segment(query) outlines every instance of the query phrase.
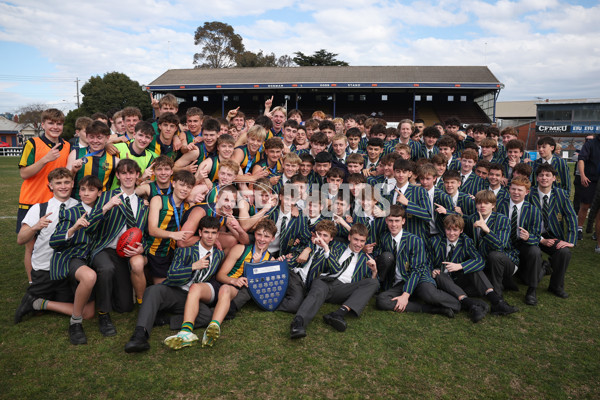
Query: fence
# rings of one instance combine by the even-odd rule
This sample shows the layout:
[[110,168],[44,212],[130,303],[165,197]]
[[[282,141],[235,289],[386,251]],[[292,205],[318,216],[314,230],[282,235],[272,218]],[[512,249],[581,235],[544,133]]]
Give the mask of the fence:
[[22,152],[23,147],[0,147],[0,156],[20,156]]

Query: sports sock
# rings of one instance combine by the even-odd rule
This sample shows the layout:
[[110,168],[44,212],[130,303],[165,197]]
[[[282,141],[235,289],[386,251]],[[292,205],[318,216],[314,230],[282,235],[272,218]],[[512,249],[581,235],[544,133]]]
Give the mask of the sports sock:
[[137,304],[142,304],[142,299],[140,298],[136,298]]
[[70,325],[77,324],[81,324],[83,319],[82,316],[76,316],[72,315],[70,319]]
[[469,310],[475,303],[473,300],[468,297],[464,297],[461,301],[460,299],[461,307],[464,310]]
[[184,321],[181,327],[181,331],[189,332],[192,333],[194,328],[194,323],[189,321]]
[[32,302],[32,306],[34,309],[35,310],[45,310],[47,307],[48,300],[40,298],[37,299]]
[[502,300],[500,296],[493,290],[485,294],[485,297],[494,305],[498,304]]
[[220,324],[219,322],[215,320],[211,320],[210,324],[213,324],[214,323],[218,325],[220,329]]

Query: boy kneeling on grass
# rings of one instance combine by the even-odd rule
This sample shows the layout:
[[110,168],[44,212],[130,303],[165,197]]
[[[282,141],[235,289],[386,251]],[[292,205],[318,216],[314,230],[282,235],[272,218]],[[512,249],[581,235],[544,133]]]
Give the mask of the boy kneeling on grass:
[[[86,265],[89,243],[88,232],[92,232],[96,225],[92,222],[93,216],[88,221],[85,216],[90,213],[100,193],[101,184],[97,177],[88,176],[81,181],[80,192],[82,204],[70,197],[73,186],[73,176],[67,168],[56,168],[48,176],[49,185],[54,197],[47,202],[32,206],[23,221],[22,227],[17,238],[18,244],[24,244],[35,238],[32,260],[32,282],[15,313],[15,323],[19,323],[25,315],[35,310],[48,310],[70,315],[69,337],[72,344],[86,344],[87,340],[82,326],[82,318],[91,319],[94,314],[94,302],[89,301],[96,279],[96,273]],[[96,213],[96,217],[101,217],[101,213]]]

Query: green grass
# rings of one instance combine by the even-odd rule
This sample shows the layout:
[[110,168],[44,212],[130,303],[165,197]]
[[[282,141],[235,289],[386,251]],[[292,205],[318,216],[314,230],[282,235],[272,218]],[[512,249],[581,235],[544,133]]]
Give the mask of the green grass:
[[[136,313],[112,315],[119,333],[116,337],[104,338],[98,332],[96,319],[84,322],[89,345],[72,347],[67,338],[68,317],[49,313],[27,318],[18,325],[13,325],[13,314],[28,284],[22,262],[23,248],[16,245],[15,219],[0,219],[0,251],[2,270],[0,282],[0,399],[117,398],[138,399],[154,398],[297,399],[328,398],[520,399],[541,398],[600,398],[599,381],[600,365],[598,340],[600,336],[598,296],[600,255],[595,255],[589,234],[576,248],[566,279],[566,289],[572,296],[566,300],[559,299],[540,288],[538,307],[524,306],[525,287],[506,294],[507,301],[519,307],[522,312],[506,317],[488,316],[475,326],[463,312],[452,320],[439,316],[415,314],[400,315],[375,310],[373,300],[360,319],[350,318],[348,330],[340,334],[322,323],[321,315],[335,309],[335,305],[325,305],[308,329],[308,337],[297,341],[289,340],[289,325],[293,316],[288,314],[263,312],[253,305],[244,308],[235,320],[223,323],[221,339],[209,350],[198,346],[174,352],[162,345],[162,340],[173,333],[166,327],[154,328],[150,339],[151,349],[143,354],[125,354],[123,348],[135,326]],[[20,183],[15,158],[0,158],[1,181],[0,216],[15,216]],[[540,287],[545,289],[549,281],[547,276]]]

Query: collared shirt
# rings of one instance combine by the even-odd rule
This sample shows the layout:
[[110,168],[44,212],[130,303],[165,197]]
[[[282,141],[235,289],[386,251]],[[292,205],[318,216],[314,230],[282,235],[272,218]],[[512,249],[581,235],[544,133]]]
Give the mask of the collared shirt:
[[354,255],[352,260],[344,272],[337,278],[340,282],[345,283],[350,283],[354,274],[356,267],[358,259],[358,254],[354,252],[348,247],[341,256],[339,260],[340,265],[343,265],[346,260],[353,254]]
[[518,213],[517,218],[517,226],[520,226],[520,218],[522,206],[524,202],[524,201],[519,202],[521,203],[515,204],[511,198],[509,208],[509,213],[508,218],[509,216],[509,221],[512,221],[512,219],[513,208],[516,204]]
[[[299,274],[303,282],[305,283],[310,269],[315,256],[318,250],[324,251],[324,249],[317,245],[316,247],[315,245],[315,250],[311,252],[311,254],[308,260],[302,267],[298,267],[294,268],[294,271]],[[330,254],[329,252],[324,252],[324,258],[328,258]]]
[[458,199],[459,195],[459,192],[457,191],[454,196],[451,196],[451,200],[454,208],[455,206],[456,208]]
[[[209,269],[212,262],[214,255],[214,246],[209,249],[206,249],[202,244],[200,240],[197,245],[198,247],[198,253],[199,257],[198,260],[204,259],[203,258],[210,252],[211,254],[209,258]],[[184,285],[180,287],[187,292],[193,283],[193,277],[194,277],[197,270],[193,270],[191,279]],[[213,296],[214,298],[214,293]]]
[[429,196],[432,213],[432,217],[429,222],[430,230],[431,235],[432,234],[436,234],[440,232],[439,231],[436,226],[435,221],[435,210],[434,201],[435,187],[432,187],[431,189],[427,191]]
[[273,239],[268,248],[269,253],[271,254],[280,250],[280,237],[281,237],[283,217],[287,217],[285,228],[289,225],[291,218],[291,211],[284,213],[281,209],[277,221],[276,220],[277,231]]
[[[395,258],[397,259],[396,253],[397,254],[400,247],[401,240],[402,238],[403,230],[401,229],[399,233],[395,236],[393,237],[395,248]],[[396,267],[395,274],[394,285],[402,281],[403,281],[403,279],[400,273]]]
[[383,190],[384,188],[384,193],[389,193],[393,190],[396,185],[397,182],[395,178],[388,178],[386,177],[384,181],[384,185]]
[[[135,193],[135,192],[128,196],[121,188],[121,195],[120,197],[123,203],[125,203],[125,198],[129,198],[133,214],[137,219],[137,214],[139,206],[139,197]],[[119,233],[112,242],[107,245],[107,248],[116,249],[117,244],[120,237],[124,232],[128,229],[126,223]],[[119,210],[113,209],[113,212],[120,212]]]
[[461,173],[461,177],[462,183],[466,182],[468,178],[469,178],[472,173],[472,171],[470,172],[469,173],[464,175]]
[[[49,214],[47,218],[51,221],[48,226],[40,230],[35,240],[31,261],[33,270],[40,271],[49,271],[52,257],[54,250],[49,246],[50,237],[54,232],[58,224],[61,204],[65,204],[65,209],[70,208],[78,204],[77,200],[70,198],[63,203],[53,197],[48,202],[46,211],[44,215]],[[34,205],[30,208],[21,224],[27,224],[30,228],[38,223],[40,219],[40,203]]]
[[[411,182],[407,182],[401,187],[397,189],[404,195],[410,183]],[[398,195],[397,191],[394,191],[394,194],[392,203],[395,204],[396,204]]]

